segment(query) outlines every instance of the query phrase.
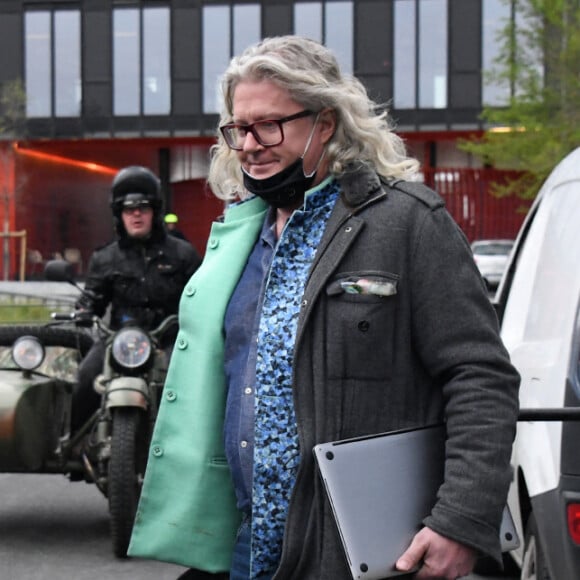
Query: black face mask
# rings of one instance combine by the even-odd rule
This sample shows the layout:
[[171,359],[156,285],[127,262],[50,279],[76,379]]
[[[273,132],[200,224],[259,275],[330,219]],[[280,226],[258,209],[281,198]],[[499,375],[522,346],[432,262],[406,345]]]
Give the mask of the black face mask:
[[300,157],[293,163],[273,176],[263,179],[257,179],[248,174],[242,168],[244,185],[247,190],[261,198],[270,205],[276,208],[282,208],[294,206],[303,200],[305,193],[311,186],[316,174],[316,170],[309,176],[304,175],[303,159]]

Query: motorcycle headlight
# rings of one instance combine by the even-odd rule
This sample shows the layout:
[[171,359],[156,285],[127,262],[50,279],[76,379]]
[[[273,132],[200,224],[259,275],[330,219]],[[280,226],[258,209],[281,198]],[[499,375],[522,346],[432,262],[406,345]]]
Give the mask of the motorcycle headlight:
[[29,371],[38,368],[44,360],[45,350],[38,338],[31,336],[20,336],[14,343],[12,347],[12,357],[14,361],[21,369]]
[[152,350],[151,342],[147,334],[141,330],[136,328],[126,328],[118,332],[115,337],[112,344],[112,355],[115,362],[122,367],[129,369],[135,369],[141,367],[149,360]]

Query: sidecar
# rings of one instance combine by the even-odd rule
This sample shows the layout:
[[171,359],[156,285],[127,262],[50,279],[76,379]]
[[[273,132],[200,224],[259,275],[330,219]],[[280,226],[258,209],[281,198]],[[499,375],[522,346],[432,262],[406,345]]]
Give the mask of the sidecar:
[[91,336],[76,329],[47,325],[23,325],[19,326],[0,326],[0,472],[35,472],[40,473],[61,472],[66,470],[65,459],[58,454],[62,442],[69,434],[71,396],[78,364],[93,342]]

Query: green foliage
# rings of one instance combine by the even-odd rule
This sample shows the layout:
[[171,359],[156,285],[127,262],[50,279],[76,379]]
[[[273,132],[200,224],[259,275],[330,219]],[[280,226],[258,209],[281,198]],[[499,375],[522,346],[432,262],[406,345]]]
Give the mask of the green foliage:
[[43,297],[30,296],[25,294],[15,294],[3,291],[0,295],[0,324],[13,324],[43,322],[50,322],[52,312],[69,312],[73,304],[68,300],[61,300],[55,299],[51,300],[49,296]]
[[48,322],[51,320],[50,316],[54,308],[51,309],[45,306],[37,304],[0,304],[0,324],[16,324],[34,322]]
[[498,38],[501,52],[487,78],[495,84],[503,86],[510,97],[505,107],[485,107],[482,116],[488,129],[479,141],[463,141],[459,147],[482,158],[486,163],[502,168],[523,171],[520,178],[496,187],[495,192],[500,195],[516,194],[525,199],[532,199],[556,164],[566,155],[580,145],[580,0],[502,0],[512,6],[515,17],[507,21]]
[[0,85],[0,135],[4,135],[15,138],[20,136],[23,132],[25,117],[26,93],[21,79],[9,80]]

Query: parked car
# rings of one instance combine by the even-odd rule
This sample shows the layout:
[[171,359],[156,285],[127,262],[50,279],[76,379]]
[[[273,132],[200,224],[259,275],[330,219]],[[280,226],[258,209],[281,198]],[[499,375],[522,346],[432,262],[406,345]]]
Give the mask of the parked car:
[[495,304],[501,324],[502,337],[514,364],[521,374],[520,403],[521,409],[512,458],[514,475],[507,500],[519,534],[524,540],[519,548],[509,553],[520,569],[520,579],[567,580],[580,579],[580,420],[580,295],[580,147],[561,161],[543,185],[519,233],[495,298]]
[[475,262],[478,267],[487,287],[491,290],[497,288],[507,265],[509,256],[512,250],[514,244],[514,240],[504,239],[475,240],[471,245]]

